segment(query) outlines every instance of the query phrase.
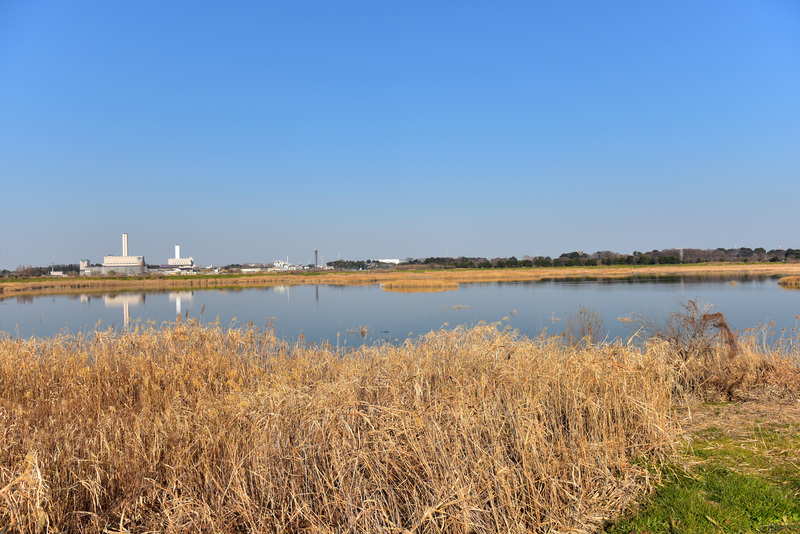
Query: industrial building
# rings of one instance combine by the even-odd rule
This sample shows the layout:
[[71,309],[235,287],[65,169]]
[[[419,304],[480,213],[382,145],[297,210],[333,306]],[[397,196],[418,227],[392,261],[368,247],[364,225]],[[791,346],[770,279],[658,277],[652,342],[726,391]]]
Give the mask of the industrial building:
[[194,262],[192,257],[186,258],[181,258],[180,253],[180,245],[176,243],[175,248],[175,258],[168,258],[168,266],[180,269],[192,269],[194,266]]
[[91,266],[89,260],[84,259],[80,261],[80,274],[83,276],[99,276],[112,274],[121,275],[138,275],[146,273],[146,266],[144,256],[128,256],[128,237],[127,233],[122,233],[122,256],[109,255],[104,257],[102,266]]

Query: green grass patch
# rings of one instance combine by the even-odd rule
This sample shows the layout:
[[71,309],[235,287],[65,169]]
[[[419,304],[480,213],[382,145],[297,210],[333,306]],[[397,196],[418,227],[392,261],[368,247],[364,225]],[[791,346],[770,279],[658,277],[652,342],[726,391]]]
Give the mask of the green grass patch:
[[673,532],[692,533],[723,532],[800,532],[800,505],[797,494],[790,487],[777,485],[757,476],[742,474],[723,467],[712,466],[702,468],[691,473],[676,471],[669,475],[666,483],[655,492],[645,506],[634,515],[617,523],[608,531],[615,533]]
[[686,467],[670,467],[665,469],[664,483],[634,512],[608,529],[612,533],[658,533],[759,532],[800,532],[800,468],[798,461],[800,438],[796,426],[761,424],[754,419],[750,429],[725,429],[710,427],[698,433],[678,457],[686,463]]

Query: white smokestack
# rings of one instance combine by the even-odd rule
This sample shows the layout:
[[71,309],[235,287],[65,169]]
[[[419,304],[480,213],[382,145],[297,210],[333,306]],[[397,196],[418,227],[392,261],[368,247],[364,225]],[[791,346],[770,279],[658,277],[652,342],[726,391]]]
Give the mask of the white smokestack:
[[180,259],[180,246],[181,245],[177,244],[175,246],[175,259]]
[[122,256],[127,258],[128,254],[128,234],[123,232],[122,237]]

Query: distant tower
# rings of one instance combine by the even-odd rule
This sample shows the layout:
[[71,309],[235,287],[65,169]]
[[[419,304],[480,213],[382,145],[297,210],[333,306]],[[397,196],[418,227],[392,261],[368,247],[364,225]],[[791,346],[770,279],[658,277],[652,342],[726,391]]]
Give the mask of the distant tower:
[[128,234],[123,232],[122,237],[122,256],[127,258],[128,254]]
[[175,246],[175,259],[180,259],[180,246],[181,245],[177,244]]
[[316,250],[314,251],[315,257],[315,261],[314,265],[315,269],[319,264],[318,263],[318,251]]

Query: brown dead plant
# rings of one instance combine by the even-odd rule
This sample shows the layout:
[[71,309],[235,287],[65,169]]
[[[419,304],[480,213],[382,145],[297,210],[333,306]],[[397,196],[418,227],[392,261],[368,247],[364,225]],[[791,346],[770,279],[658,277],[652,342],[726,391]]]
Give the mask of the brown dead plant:
[[750,360],[741,357],[740,345],[737,336],[731,329],[722,313],[712,311],[711,306],[690,300],[681,304],[680,309],[669,314],[662,323],[641,317],[633,323],[649,342],[664,342],[669,349],[668,354],[676,368],[679,379],[677,383],[685,393],[698,394],[709,396],[721,396],[728,400],[733,399],[736,391],[743,383],[750,370]]
[[800,276],[787,276],[781,278],[778,283],[781,287],[791,289],[800,289]]
[[580,345],[586,347],[599,344],[605,340],[607,336],[602,315],[596,310],[580,306],[576,314],[569,313],[567,316],[567,324],[563,336],[571,346],[576,346]]
[[14,532],[36,534],[49,531],[50,519],[45,510],[48,509],[49,491],[40,467],[37,452],[30,452],[16,465],[9,469],[5,466],[0,466],[0,482],[3,486],[0,490],[0,526],[4,526],[0,532]]
[[224,330],[187,320],[157,329],[25,340],[0,338],[0,531],[29,534],[48,532],[295,532],[318,533],[406,532],[503,533],[595,531],[651,485],[652,479],[636,460],[645,457],[657,461],[669,453],[676,430],[671,417],[672,369],[652,352],[618,346],[570,346],[561,338],[526,338],[492,324],[441,330],[396,346],[385,344],[345,351],[276,339],[273,331],[250,328]]

